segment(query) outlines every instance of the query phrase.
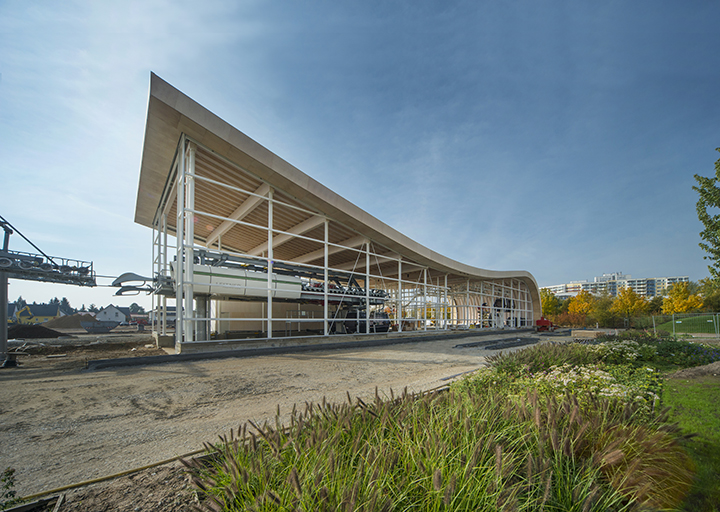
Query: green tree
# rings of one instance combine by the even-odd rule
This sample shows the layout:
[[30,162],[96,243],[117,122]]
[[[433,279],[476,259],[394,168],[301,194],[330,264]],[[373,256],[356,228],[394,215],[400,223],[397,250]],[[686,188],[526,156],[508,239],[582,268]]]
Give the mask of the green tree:
[[701,296],[703,301],[704,309],[711,312],[720,312],[720,279],[705,278],[700,280],[699,285],[699,293]]
[[598,297],[597,295],[591,315],[592,319],[601,327],[617,327],[620,322],[617,314],[613,309],[614,299],[607,291],[603,291]]
[[[705,229],[700,232],[700,236],[704,242],[699,243],[700,247],[709,254],[703,258],[712,262],[708,268],[712,277],[716,278],[720,278],[720,213],[711,214],[708,209],[715,209],[720,208],[720,188],[717,184],[720,179],[720,158],[715,163],[715,177],[708,178],[695,174],[694,177],[698,184],[692,188],[699,194],[699,198],[696,204],[697,214]],[[720,152],[720,147],[715,150]]]
[[697,294],[691,293],[690,283],[684,282],[674,284],[668,288],[668,295],[663,302],[663,313],[668,314],[693,312],[700,309],[703,305],[702,298]]
[[568,297],[564,299],[558,299],[560,303],[559,308],[559,314],[567,313],[569,305],[574,297]]
[[558,298],[549,289],[545,288],[540,288],[540,295],[542,306],[542,314],[545,318],[549,318],[556,315],[560,310],[560,302]]
[[653,314],[658,314],[662,313],[662,309],[664,298],[662,295],[655,295],[648,303],[648,313]]
[[71,314],[75,312],[75,311],[70,304],[68,299],[65,297],[63,297],[60,302],[60,306],[61,310],[65,312],[67,314]]
[[129,310],[131,314],[144,314],[145,312],[144,308],[136,303],[132,303],[129,307]]

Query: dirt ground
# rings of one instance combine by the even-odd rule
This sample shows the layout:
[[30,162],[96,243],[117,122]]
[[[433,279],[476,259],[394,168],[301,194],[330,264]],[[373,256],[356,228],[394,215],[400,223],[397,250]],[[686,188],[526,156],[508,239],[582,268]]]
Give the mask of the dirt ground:
[[[90,372],[83,370],[87,360],[162,354],[166,352],[148,347],[151,337],[136,333],[81,340],[39,340],[46,346],[25,349],[33,354],[22,358],[22,367],[0,370],[0,468],[16,468],[16,489],[21,497],[127,471],[193,452],[247,421],[273,421],[278,406],[283,417],[296,405],[302,406],[307,401],[345,401],[347,391],[353,396],[371,397],[377,386],[382,394],[405,388],[418,392],[441,386],[484,365],[485,357],[498,351],[475,347],[457,348],[459,344],[488,341],[488,336],[410,343],[380,347],[128,367]],[[59,511],[167,511],[190,510],[196,498],[181,465],[176,461],[67,491]],[[686,380],[704,372],[718,373],[718,364],[678,375]],[[528,334],[500,334],[491,338],[511,340]]]
[[[93,371],[82,370],[88,360],[144,355],[165,354],[159,349],[146,347],[152,338],[138,334],[97,337],[96,341],[40,340],[45,346],[24,348],[33,354],[20,358],[21,367],[0,370],[0,466],[16,468],[17,495],[26,496],[142,467],[201,449],[204,442],[212,442],[247,421],[273,421],[278,405],[284,418],[295,405],[321,401],[323,397],[336,402],[346,400],[346,393],[361,397],[373,397],[377,385],[381,394],[404,389],[422,391],[438,387],[482,366],[487,355],[497,352],[478,347],[454,348],[457,344],[488,340],[488,336],[397,344],[388,346],[218,360],[161,364]],[[172,463],[66,492],[60,511],[145,511],[188,510],[195,497],[178,463]],[[492,337],[512,339],[528,334],[511,333]]]

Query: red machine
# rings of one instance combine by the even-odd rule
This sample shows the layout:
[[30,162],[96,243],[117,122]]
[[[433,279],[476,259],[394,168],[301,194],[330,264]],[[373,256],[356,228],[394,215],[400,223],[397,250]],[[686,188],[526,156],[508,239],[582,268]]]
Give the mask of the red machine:
[[554,326],[552,322],[544,317],[541,317],[540,319],[536,321],[536,329],[538,332],[541,331],[552,331],[554,330]]

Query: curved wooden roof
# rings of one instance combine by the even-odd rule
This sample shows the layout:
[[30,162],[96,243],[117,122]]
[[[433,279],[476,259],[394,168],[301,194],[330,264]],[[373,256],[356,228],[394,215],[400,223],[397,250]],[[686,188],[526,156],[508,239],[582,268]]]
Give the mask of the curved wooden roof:
[[[442,255],[418,243],[384,223],[321,184],[253,140],[154,74],[151,74],[149,101],[135,216],[135,222],[151,228],[168,184],[178,143],[182,134],[197,142],[196,173],[214,180],[233,185],[237,189],[230,190],[214,187],[211,181],[196,181],[196,208],[226,218],[252,196],[240,193],[240,189],[254,191],[265,184],[275,189],[275,198],[289,205],[295,205],[303,209],[278,209],[275,213],[275,229],[292,232],[293,227],[304,226],[303,236],[323,241],[319,232],[323,227],[312,221],[313,211],[334,221],[331,242],[336,243],[361,238],[370,240],[387,252],[431,269],[433,276],[448,275],[450,283],[475,280],[517,279],[526,284],[531,292],[536,318],[540,316],[539,290],[533,275],[526,271],[495,271],[469,266]],[[222,246],[246,253],[262,248],[263,235],[246,226],[235,226],[222,236]],[[313,243],[306,240],[289,240],[279,251],[278,258],[291,261],[313,262]],[[207,217],[197,222],[196,239],[197,243],[212,242],[212,233],[221,228],[222,220]],[[254,214],[261,225],[265,214],[260,205],[246,220],[252,224]],[[383,275],[397,275],[397,263],[384,266]],[[340,269],[342,255],[337,254],[332,265]],[[174,231],[174,222],[170,220],[170,229]]]

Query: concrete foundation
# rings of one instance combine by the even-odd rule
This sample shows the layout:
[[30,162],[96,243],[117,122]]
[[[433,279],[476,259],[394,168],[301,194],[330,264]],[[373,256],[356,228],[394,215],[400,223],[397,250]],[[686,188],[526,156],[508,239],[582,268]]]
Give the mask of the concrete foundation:
[[161,335],[155,332],[154,331],[153,336],[155,343],[158,348],[175,348],[175,337],[172,335]]

